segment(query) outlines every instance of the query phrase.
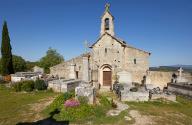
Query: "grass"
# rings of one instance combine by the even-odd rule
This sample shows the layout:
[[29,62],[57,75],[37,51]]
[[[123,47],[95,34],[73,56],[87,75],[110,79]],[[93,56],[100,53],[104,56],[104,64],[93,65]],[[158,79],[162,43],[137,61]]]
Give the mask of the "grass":
[[[109,93],[104,93],[100,94],[103,100],[99,102],[103,104],[99,106],[95,105],[89,106],[85,105],[72,110],[68,111],[64,108],[62,99],[58,98],[62,105],[57,105],[59,106],[54,107],[55,105],[51,108],[57,108],[59,107],[61,111],[60,114],[57,114],[53,117],[58,121],[68,120],[67,119],[68,116],[70,123],[80,123],[85,124],[83,123],[98,124],[112,124],[123,125],[135,123],[135,118],[130,121],[125,121],[124,116],[130,116],[129,114],[130,110],[135,110],[139,111],[143,115],[148,116],[153,118],[154,124],[161,125],[179,125],[181,124],[186,125],[190,125],[192,122],[192,101],[179,96],[177,98],[177,103],[173,102],[169,102],[160,100],[151,102],[125,102],[129,105],[129,109],[121,112],[119,116],[114,117],[110,116],[105,116],[107,111],[112,108],[105,99],[109,97],[116,98],[113,93],[107,92]],[[49,110],[51,105],[46,108],[42,113],[31,110],[31,106],[35,104],[39,104],[40,100],[49,98],[55,96],[59,95],[57,93],[53,93],[48,91],[42,91],[26,93],[22,92],[15,92],[10,89],[5,87],[4,85],[0,85],[0,125],[7,125],[14,124],[25,121],[31,122],[35,120],[35,115],[28,115],[31,114],[39,113],[40,115],[44,115],[44,118],[47,118],[51,110],[53,109]],[[72,113],[76,113],[73,118],[68,115],[74,115]]]
[[177,102],[169,102],[160,100],[152,102],[139,102],[141,103],[135,102],[127,102],[127,103],[130,107],[130,109],[136,110],[140,111],[143,115],[153,116],[157,117],[153,120],[159,125],[181,125],[179,124],[190,125],[192,122],[192,100],[189,100],[180,96],[177,97]]
[[33,104],[38,102],[39,100],[54,96],[56,95],[55,93],[46,91],[42,91],[26,93],[22,92],[15,92],[9,88],[7,88],[3,85],[0,85],[0,124],[5,125],[15,124],[24,120],[29,121],[34,120],[33,116],[27,117],[29,112],[31,112],[30,108],[30,104]]
[[[60,110],[60,113],[54,115],[54,119],[55,119],[58,121],[70,121],[70,123],[79,124],[92,124],[96,125],[105,124],[119,124],[124,125],[128,123],[129,123],[133,122],[131,121],[128,122],[124,120],[124,115],[128,116],[128,110],[127,110],[123,112],[118,116],[115,117],[111,116],[106,116],[106,114],[112,107],[111,103],[108,99],[108,97],[110,97],[114,95],[111,93],[104,93],[106,94],[101,94],[97,95],[100,103],[100,105],[93,105],[81,104],[80,106],[71,108],[65,108],[63,104],[65,103],[62,103],[59,105],[60,99],[58,97],[58,99],[56,98],[51,105],[46,108],[43,112],[46,117],[48,117],[49,113],[55,109],[53,108],[56,108]],[[57,105],[57,107],[54,106]],[[57,100],[59,101],[54,101]]]

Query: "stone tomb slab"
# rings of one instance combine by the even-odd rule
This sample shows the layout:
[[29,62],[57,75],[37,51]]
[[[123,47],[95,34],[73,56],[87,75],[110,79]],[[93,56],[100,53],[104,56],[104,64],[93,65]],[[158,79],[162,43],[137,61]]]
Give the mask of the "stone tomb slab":
[[149,99],[149,92],[145,91],[147,92],[134,92],[122,90],[121,93],[121,101],[148,101]]

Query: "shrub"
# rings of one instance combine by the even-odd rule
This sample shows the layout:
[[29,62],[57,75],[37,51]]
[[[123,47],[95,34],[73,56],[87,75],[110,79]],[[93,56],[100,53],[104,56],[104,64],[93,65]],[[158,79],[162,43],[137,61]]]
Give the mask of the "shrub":
[[30,80],[31,81],[25,81],[21,82],[22,86],[21,84],[21,90],[24,91],[28,92],[33,91],[34,87],[34,81]]
[[17,92],[21,91],[25,91],[28,92],[33,91],[34,87],[34,81],[19,81],[21,82],[17,82],[12,84],[12,88]]
[[70,92],[65,92],[63,95],[64,100],[63,101],[62,103],[67,100],[73,97],[74,97],[74,93]]
[[65,101],[64,105],[66,108],[69,107],[76,107],[80,105],[79,101],[74,99],[70,99],[66,101]]
[[22,82],[16,82],[18,83],[14,83],[12,84],[12,88],[17,92],[21,91]]
[[35,83],[34,88],[38,90],[45,90],[47,87],[44,80],[39,80],[39,79],[35,81]]
[[111,107],[111,103],[107,98],[106,96],[100,96],[100,102],[102,106],[107,107]]
[[84,120],[91,118],[89,117],[94,117],[95,113],[96,110],[94,110],[95,108],[93,106],[89,105],[80,105],[77,107],[71,107],[65,108],[63,107],[60,114],[59,115],[60,120],[64,120],[75,121],[81,122],[82,121],[86,121]]
[[78,99],[81,105],[82,104],[88,104],[88,97],[83,96],[79,96]]

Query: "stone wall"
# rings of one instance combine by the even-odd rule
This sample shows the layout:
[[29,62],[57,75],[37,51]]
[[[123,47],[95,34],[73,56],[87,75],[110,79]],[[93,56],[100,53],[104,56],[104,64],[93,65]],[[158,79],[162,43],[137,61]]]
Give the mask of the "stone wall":
[[[154,84],[162,88],[168,85],[166,84],[170,82],[171,82],[172,76],[173,73],[179,74],[177,72],[169,72],[155,71],[150,71],[149,76],[149,77],[151,80],[151,84]],[[187,80],[192,81],[192,75],[189,73],[183,73],[183,75]]]
[[53,76],[59,75],[57,76],[62,77],[66,79],[69,79],[70,69],[70,65],[73,64],[75,65],[75,74],[77,71],[78,77],[78,79],[82,79],[83,65],[83,59],[82,55],[81,55],[77,57],[70,60],[69,60],[57,65],[50,68],[50,75],[55,75]]

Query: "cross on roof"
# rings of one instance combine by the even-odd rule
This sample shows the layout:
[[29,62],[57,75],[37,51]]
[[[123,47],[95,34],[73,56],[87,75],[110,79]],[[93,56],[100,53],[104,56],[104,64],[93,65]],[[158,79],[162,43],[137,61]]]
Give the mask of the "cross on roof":
[[108,2],[105,6],[105,11],[109,11],[110,4]]

